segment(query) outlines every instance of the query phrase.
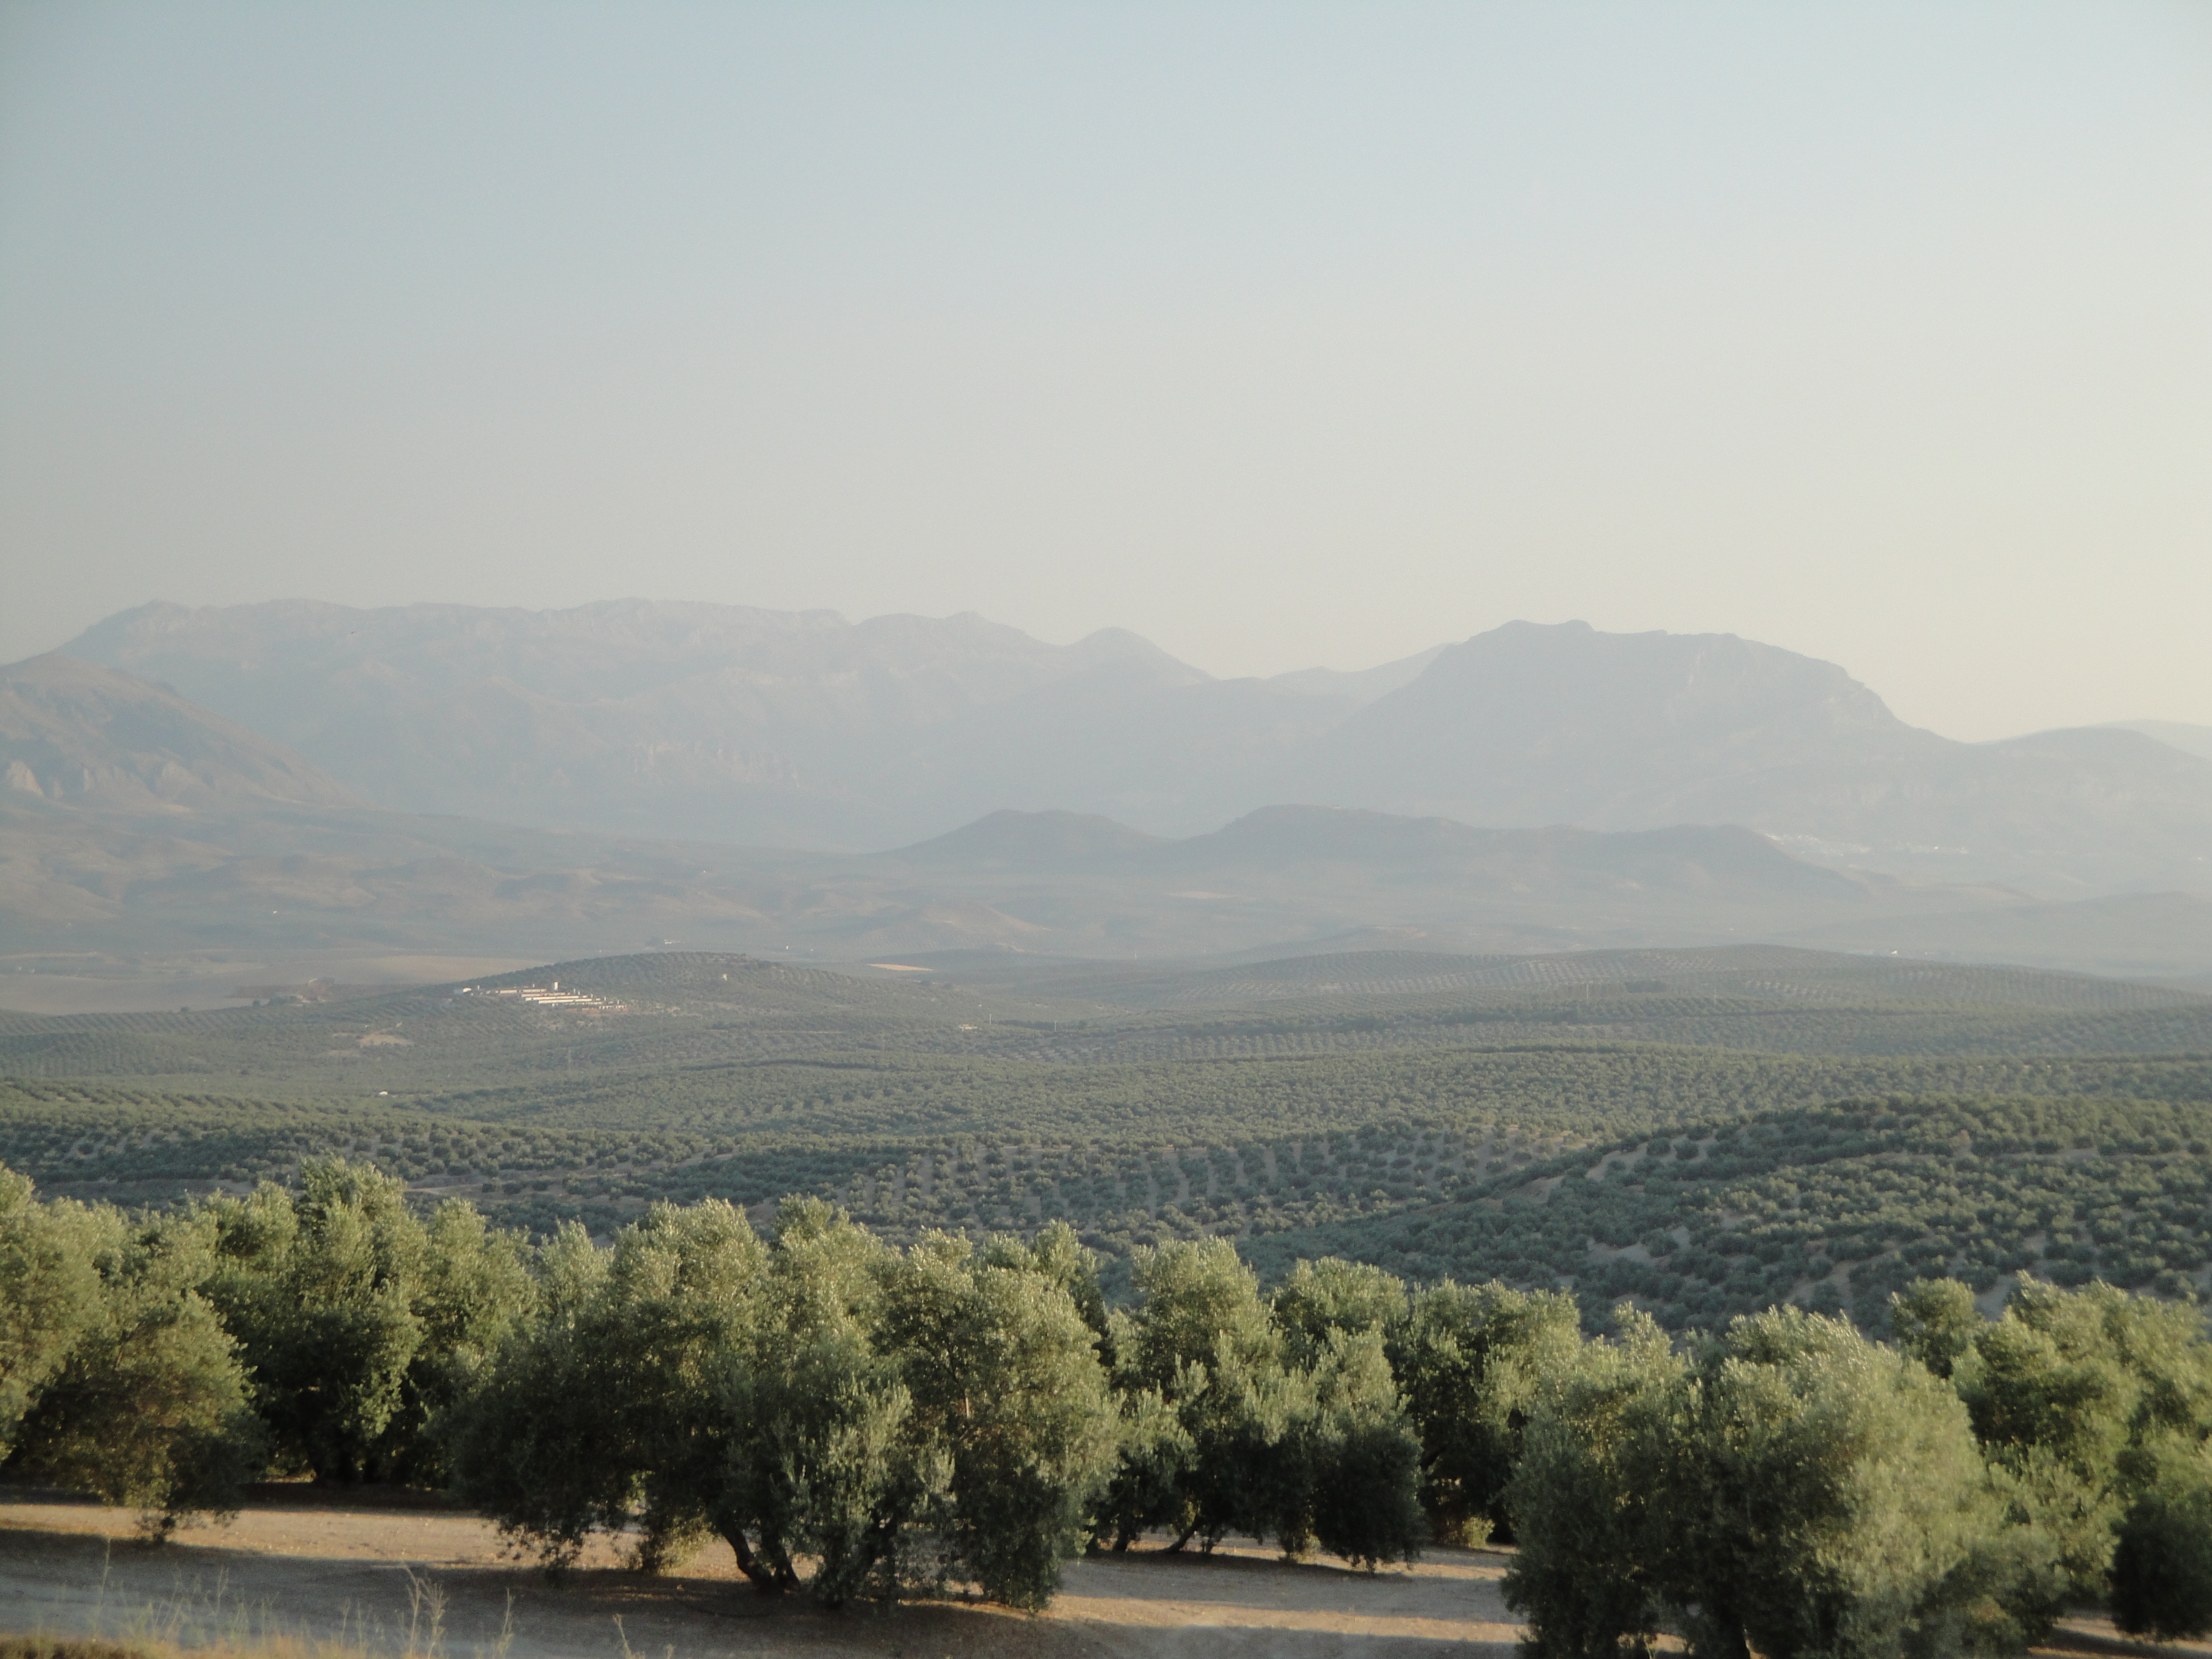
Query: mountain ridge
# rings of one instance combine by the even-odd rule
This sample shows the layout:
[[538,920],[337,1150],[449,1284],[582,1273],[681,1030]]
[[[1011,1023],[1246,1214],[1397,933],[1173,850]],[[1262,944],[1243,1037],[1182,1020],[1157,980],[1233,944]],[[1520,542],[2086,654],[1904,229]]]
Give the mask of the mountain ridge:
[[[463,817],[425,817],[364,805],[280,745],[122,672],[54,655],[0,672],[1,761],[21,777],[0,805],[0,927],[15,959],[69,946],[118,952],[281,951],[304,939],[322,949],[527,956],[587,938],[601,949],[705,931],[721,943],[838,956],[948,946],[1116,956],[1203,954],[1347,935],[1362,929],[1437,930],[1506,949],[1725,939],[2016,897],[1971,889],[1920,890],[1887,877],[1824,869],[1735,825],[1605,833],[1564,826],[1498,830],[1326,805],[1273,805],[1200,836],[1164,840],[1098,815],[998,811],[945,836],[882,854],[835,854],[540,830]],[[70,761],[81,787],[64,789],[57,755]]]
[[1297,801],[1474,824],[1639,832],[1679,823],[1741,823],[1816,861],[1936,881],[1996,882],[2052,899],[2204,885],[2212,877],[2212,762],[2134,731],[2094,727],[1969,745],[1908,725],[1840,666],[1730,635],[1607,634],[1583,624],[1515,623],[1358,674],[1306,670],[1271,679],[1217,679],[1121,629],[1054,647],[975,615],[871,618],[627,599],[555,612],[444,605],[362,611],[300,601],[197,611],[158,604],[106,619],[72,645],[111,666],[167,682],[241,724],[286,742],[353,790],[389,808],[517,820],[545,827],[848,851],[915,844],[1000,809],[1087,812],[1172,839],[1210,832],[1262,805]]

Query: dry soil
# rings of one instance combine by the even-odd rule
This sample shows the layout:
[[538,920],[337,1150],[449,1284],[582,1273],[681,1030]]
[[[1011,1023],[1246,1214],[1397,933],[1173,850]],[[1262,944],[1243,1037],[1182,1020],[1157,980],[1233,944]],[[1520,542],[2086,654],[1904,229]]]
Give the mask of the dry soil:
[[64,1498],[0,1503],[0,1627],[13,1632],[168,1638],[190,1645],[286,1638],[285,1645],[336,1644],[376,1656],[432,1654],[453,1659],[498,1656],[531,1659],[718,1659],[721,1656],[1110,1656],[1388,1659],[1483,1649],[1504,1659],[1518,1632],[1498,1592],[1505,1558],[1487,1552],[1436,1551],[1413,1569],[1365,1575],[1322,1564],[1285,1565],[1255,1547],[1224,1547],[1210,1559],[1150,1553],[1073,1562],[1053,1609],[1036,1619],[979,1603],[912,1603],[892,1613],[816,1611],[798,1599],[758,1596],[714,1545],[672,1577],[649,1577],[623,1569],[614,1545],[601,1541],[562,1587],[503,1554],[495,1531],[473,1516],[334,1504],[319,1497],[311,1503],[257,1504],[228,1527],[196,1528],[157,1548],[135,1542],[130,1516]]
[[[600,1540],[562,1586],[506,1553],[491,1526],[464,1513],[342,1501],[307,1488],[255,1504],[228,1526],[193,1529],[156,1548],[136,1541],[131,1516],[64,1498],[0,1493],[0,1632],[168,1640],[188,1646],[274,1644],[333,1659],[717,1659],[763,1654],[799,1659],[1016,1659],[1104,1656],[1110,1659],[1404,1659],[1448,1653],[1510,1659],[1520,1630],[1499,1595],[1505,1554],[1438,1548],[1413,1569],[1362,1574],[1321,1563],[1285,1564],[1259,1547],[1226,1546],[1210,1558],[1149,1553],[1073,1562],[1054,1607],[1036,1619],[972,1601],[914,1603],[893,1612],[821,1612],[799,1599],[757,1595],[718,1544],[704,1549],[678,1573],[653,1578],[625,1569],[616,1542]],[[2124,1640],[2101,1617],[2083,1616],[2057,1633],[2051,1652],[2212,1659],[2212,1645],[2190,1644],[2159,1650]]]

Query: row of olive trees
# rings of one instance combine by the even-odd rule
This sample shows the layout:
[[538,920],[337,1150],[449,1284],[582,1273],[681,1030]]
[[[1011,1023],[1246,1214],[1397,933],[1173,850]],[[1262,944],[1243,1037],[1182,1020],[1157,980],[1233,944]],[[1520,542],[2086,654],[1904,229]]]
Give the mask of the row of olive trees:
[[1108,1314],[1088,1253],[1058,1225],[1030,1243],[938,1237],[896,1252],[819,1202],[787,1205],[772,1244],[757,1239],[738,1212],[714,1203],[653,1211],[604,1251],[572,1230],[544,1249],[538,1316],[488,1363],[443,1424],[457,1489],[557,1565],[594,1533],[635,1523],[642,1565],[672,1560],[708,1534],[726,1540],[744,1574],[766,1590],[805,1587],[831,1603],[960,1577],[1018,1607],[1047,1601],[1066,1559],[1085,1547],[1120,1548],[1160,1529],[1176,1548],[1240,1534],[1270,1540],[1293,1555],[1317,1547],[1364,1565],[1412,1559],[1431,1534],[1480,1535],[1502,1501],[1519,1413],[1541,1377],[1579,1346],[1571,1299],[1443,1285],[1414,1297],[1387,1273],[1344,1262],[1304,1263],[1271,1298],[1224,1240],[1139,1253],[1133,1308]]
[[427,1223],[410,1212],[397,1183],[373,1170],[332,1163],[307,1167],[296,1196],[267,1185],[246,1200],[222,1198],[167,1212],[131,1215],[108,1206],[37,1201],[27,1180],[0,1168],[0,1465],[10,1475],[78,1486],[143,1511],[158,1534],[190,1513],[234,1509],[241,1483],[270,1472],[331,1480],[442,1480],[441,1442],[433,1426],[453,1407],[489,1352],[532,1316],[538,1293],[521,1241],[491,1231],[467,1205],[443,1206]]
[[1026,1243],[935,1237],[901,1252],[817,1202],[788,1205],[768,1241],[725,1204],[656,1207],[603,1249],[573,1227],[532,1249],[456,1204],[418,1219],[385,1176],[334,1163],[307,1169],[296,1197],[273,1188],[155,1217],[32,1199],[27,1183],[0,1171],[0,1455],[10,1473],[85,1486],[157,1518],[224,1507],[258,1471],[450,1486],[557,1568],[595,1532],[631,1531],[640,1565],[662,1566],[718,1535],[755,1583],[839,1601],[963,1579],[1013,1605],[1040,1606],[1071,1554],[1163,1534],[1175,1549],[1239,1534],[1371,1565],[1506,1530],[1520,1547],[1507,1586],[1540,1655],[1609,1655],[1673,1630],[1720,1658],[2018,1652],[2074,1602],[2108,1601],[2125,1629],[2171,1637],[2212,1626],[2212,1351],[2199,1312],[2094,1285],[2076,1293],[2028,1284],[1993,1322],[1954,1281],[1917,1284],[1897,1299],[1893,1348],[1797,1310],[1771,1311],[1686,1351],[1626,1309],[1613,1339],[1585,1342],[1570,1297],[1444,1284],[1414,1291],[1384,1272],[1339,1261],[1303,1263],[1269,1296],[1224,1241],[1139,1253],[1129,1309],[1104,1308],[1089,1255],[1063,1227]]
[[1515,1432],[1536,1385],[1579,1346],[1571,1298],[1444,1285],[1413,1294],[1387,1273],[1344,1262],[1304,1263],[1272,1297],[1224,1241],[1142,1254],[1134,1308],[1108,1316],[1089,1254],[1061,1227],[1028,1244],[939,1238],[897,1252],[820,1204],[793,1203],[766,1243],[727,1205],[655,1208],[603,1249],[573,1227],[532,1249],[456,1202],[422,1219],[375,1170],[329,1162],[304,1169],[296,1194],[276,1188],[142,1216],[67,1200],[40,1205],[19,1176],[0,1179],[0,1456],[10,1474],[67,1482],[143,1509],[161,1532],[191,1512],[232,1507],[240,1483],[261,1473],[451,1486],[559,1566],[595,1531],[636,1526],[646,1565],[718,1534],[763,1588],[808,1587],[831,1601],[960,1575],[1023,1605],[1048,1595],[1060,1559],[1084,1543],[1118,1548],[1164,1528],[1177,1547],[1249,1534],[1370,1565],[1411,1558],[1426,1538],[1477,1539],[1500,1522]]
[[1115,1451],[1115,1413],[1076,1292],[1076,1261],[1064,1237],[974,1255],[948,1240],[897,1255],[818,1203],[788,1207],[771,1248],[728,1205],[710,1201],[686,1209],[658,1207],[602,1251],[573,1229],[544,1249],[538,1316],[490,1360],[444,1426],[458,1489],[557,1565],[596,1530],[637,1524],[641,1565],[664,1565],[712,1533],[728,1541],[742,1570],[763,1589],[794,1587],[809,1561],[812,1590],[830,1603],[957,1576],[1008,1601],[1036,1605],[1050,1594],[1060,1563],[1080,1546],[1088,1506]]
[[2212,1351],[2200,1312],[2094,1285],[2075,1293],[2029,1282],[1996,1321],[1980,1316],[1967,1285],[1923,1280],[1896,1297],[1897,1349],[1870,1342],[1844,1323],[1786,1308],[1736,1321],[1720,1340],[1683,1353],[1648,1322],[1624,1311],[1619,1339],[1585,1345],[1540,1388],[1506,1496],[1521,1541],[1506,1591],[1530,1621],[1534,1650],[1562,1659],[1647,1649],[1662,1629],[1681,1632],[1700,1656],[1847,1656],[2017,1653],[2043,1637],[2069,1605],[2106,1601],[2124,1630],[2170,1638],[2212,1626]]
[[265,1458],[265,1443],[234,1342],[200,1289],[213,1265],[204,1236],[159,1226],[138,1227],[113,1208],[34,1203],[28,1181],[0,1167],[0,1467],[11,1474],[95,1491],[112,1502],[140,1507],[163,1532],[185,1510],[222,1506]]

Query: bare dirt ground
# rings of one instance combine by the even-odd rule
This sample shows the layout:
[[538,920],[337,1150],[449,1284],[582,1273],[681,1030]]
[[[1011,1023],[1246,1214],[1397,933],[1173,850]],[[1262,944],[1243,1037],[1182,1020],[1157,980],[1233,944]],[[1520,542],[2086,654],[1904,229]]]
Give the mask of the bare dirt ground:
[[[1437,1548],[1414,1568],[1367,1575],[1320,1563],[1285,1564],[1256,1546],[1224,1547],[1210,1559],[1150,1553],[1075,1561],[1052,1610],[1035,1619],[976,1602],[914,1603],[893,1612],[820,1612],[799,1599],[758,1596],[714,1544],[672,1577],[649,1577],[623,1568],[615,1543],[599,1540],[567,1583],[554,1588],[535,1567],[504,1555],[494,1528],[471,1515],[343,1502],[304,1489],[298,1499],[253,1505],[228,1527],[197,1528],[156,1549],[136,1542],[132,1516],[86,1502],[0,1492],[0,1632],[167,1641],[186,1647],[272,1645],[359,1659],[729,1659],[763,1654],[799,1659],[1407,1659],[1447,1653],[1509,1659],[1521,1631],[1499,1593],[1506,1554]],[[2212,1645],[2181,1643],[2159,1650],[2124,1639],[2101,1615],[2071,1619],[2053,1638],[2049,1652],[2212,1659]]]
[[319,1496],[316,1504],[251,1507],[230,1527],[197,1528],[156,1549],[136,1543],[130,1515],[62,1499],[0,1502],[0,1631],[243,1645],[267,1639],[420,1659],[716,1659],[753,1655],[985,1659],[1089,1656],[1403,1659],[1480,1648],[1504,1659],[1519,1634],[1497,1588],[1507,1558],[1486,1552],[1436,1551],[1413,1570],[1364,1575],[1321,1564],[1285,1565],[1257,1547],[1223,1547],[1210,1559],[1152,1554],[1073,1562],[1054,1608],[1037,1619],[978,1603],[913,1603],[891,1613],[816,1611],[800,1599],[758,1596],[716,1544],[672,1577],[649,1577],[623,1569],[614,1546],[602,1541],[563,1587],[502,1555],[495,1530],[472,1516],[334,1504]]

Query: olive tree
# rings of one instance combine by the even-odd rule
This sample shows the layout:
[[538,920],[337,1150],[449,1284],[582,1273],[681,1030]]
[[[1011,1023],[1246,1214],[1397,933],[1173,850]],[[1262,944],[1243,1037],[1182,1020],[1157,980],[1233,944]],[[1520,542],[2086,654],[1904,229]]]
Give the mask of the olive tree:
[[1698,1656],[1743,1659],[1753,1650],[1773,1659],[1867,1659],[1904,1653],[1934,1656],[1984,1645],[1991,1538],[2002,1517],[1961,1403],[1920,1364],[1863,1337],[1847,1323],[1785,1308],[1735,1322],[1692,1364],[1673,1357],[1651,1328],[1632,1320],[1621,1343],[1596,1345],[1541,1394],[1509,1498],[1522,1540],[1508,1597],[1528,1613],[1537,1652],[1585,1658],[1648,1644],[1662,1627],[1680,1630]]
[[919,1244],[887,1269],[881,1345],[896,1364],[911,1403],[910,1429],[919,1451],[945,1468],[944,1503],[935,1520],[951,1572],[976,1583],[991,1598],[1028,1609],[1044,1606],[1058,1586],[1061,1565],[1082,1548],[1093,1505],[1112,1468],[1117,1449],[1114,1413],[1095,1332],[1060,1281],[1058,1239],[1028,1261],[1002,1248],[977,1261],[959,1242],[939,1236]]
[[71,1298],[67,1307],[46,1302],[63,1338],[58,1356],[27,1394],[6,1465],[11,1474],[90,1491],[108,1503],[138,1508],[148,1534],[164,1538],[187,1515],[235,1511],[242,1482],[257,1469],[265,1453],[233,1343],[213,1310],[193,1288],[208,1269],[208,1240],[189,1218],[131,1220],[112,1208],[68,1205],[48,1214],[49,1239],[76,1265],[64,1278]]
[[[1229,1534],[1267,1537],[1303,1510],[1306,1484],[1294,1445],[1311,1408],[1310,1381],[1286,1364],[1282,1335],[1261,1297],[1256,1277],[1226,1239],[1212,1238],[1138,1250],[1133,1265],[1138,1307],[1116,1337],[1117,1382],[1127,1395],[1155,1395],[1173,1412],[1182,1433],[1136,1450],[1152,1467],[1132,1480],[1127,1450],[1110,1496],[1116,1503],[1141,1493],[1152,1500],[1144,1507],[1119,1508],[1110,1517],[1117,1547],[1124,1547],[1146,1528],[1164,1526],[1177,1534],[1170,1548],[1181,1549],[1196,1537],[1206,1551]],[[1162,1467],[1158,1453],[1168,1447],[1188,1448],[1172,1468]]]
[[1407,1317],[1408,1300],[1405,1281],[1379,1267],[1337,1258],[1298,1261],[1270,1300],[1271,1310],[1283,1331],[1294,1361],[1309,1365],[1326,1352],[1331,1333],[1393,1334]]
[[806,1586],[817,1599],[832,1606],[863,1595],[894,1597],[911,1573],[918,1522],[941,1497],[950,1476],[940,1460],[918,1455],[910,1424],[914,1404],[896,1366],[878,1347],[886,1254],[877,1240],[824,1203],[805,1200],[783,1206],[749,1327],[724,1358],[715,1404],[729,1435],[720,1451],[721,1483],[709,1515],[752,1583],[767,1591],[799,1587],[799,1559],[811,1556],[817,1564]]
[[400,1401],[372,1452],[371,1463],[384,1478],[428,1486],[443,1486],[447,1479],[440,1423],[468,1391],[473,1379],[495,1351],[527,1319],[536,1296],[521,1234],[492,1229],[481,1213],[467,1202],[449,1200],[439,1205],[428,1221],[427,1255],[410,1303],[420,1335],[402,1381]]
[[1304,1504],[1280,1522],[1285,1548],[1296,1552],[1308,1537],[1321,1548],[1371,1571],[1383,1563],[1416,1560],[1429,1529],[1419,1500],[1419,1441],[1391,1370],[1380,1329],[1331,1330],[1307,1370],[1312,1380],[1312,1406],[1299,1450],[1305,1476]]
[[735,1348],[748,1338],[765,1269],[765,1252],[742,1214],[727,1204],[712,1200],[687,1209],[656,1205],[602,1253],[572,1224],[541,1249],[537,1265],[540,1311],[478,1367],[442,1441],[458,1491],[556,1570],[573,1559],[591,1532],[640,1523],[639,1565],[665,1567],[718,1522],[726,1478],[731,1426],[719,1401]]
[[373,1168],[332,1159],[304,1166],[297,1200],[270,1182],[244,1200],[216,1200],[209,1206],[218,1261],[205,1285],[252,1374],[255,1407],[270,1431],[280,1467],[310,1471],[319,1480],[351,1482],[376,1475],[376,1455],[403,1405],[408,1373],[423,1337],[414,1303],[429,1253],[426,1230],[407,1208],[398,1181]]
[[1101,1532],[1123,1549],[1147,1527],[1174,1531],[1173,1550],[1196,1538],[1207,1551],[1230,1534],[1274,1539],[1287,1554],[1301,1555],[1316,1545],[1363,1565],[1412,1559],[1421,1541],[1417,1496],[1419,1443],[1389,1361],[1384,1334],[1406,1310],[1403,1284],[1376,1269],[1337,1260],[1301,1264],[1272,1299],[1261,1298],[1255,1277],[1225,1239],[1209,1239],[1137,1253],[1138,1306],[1115,1331],[1115,1380],[1123,1405],[1123,1446],[1101,1515]]
[[39,1203],[30,1180],[0,1165],[0,1462],[8,1457],[25,1414],[64,1364],[93,1311],[100,1285],[92,1249],[93,1218],[80,1206],[56,1206]]
[[535,1316],[489,1354],[441,1425],[441,1448],[450,1485],[458,1496],[491,1519],[508,1538],[532,1548],[552,1573],[574,1560],[592,1530],[624,1524],[635,1492],[639,1470],[615,1440],[621,1431],[605,1388],[605,1323],[599,1316],[607,1272],[607,1254],[595,1248],[580,1224],[570,1222],[538,1250],[534,1264],[538,1296]]
[[2200,1458],[2174,1458],[2145,1485],[2120,1522],[2110,1574],[2110,1603],[2115,1622],[2121,1631],[2163,1641],[2199,1638],[2212,1629],[2212,1473]]
[[[2068,1601],[2112,1597],[2115,1608],[2187,1604],[2186,1583],[2212,1553],[2212,1540],[2192,1540],[2190,1517],[2202,1515],[2189,1495],[2212,1431],[2212,1346],[2197,1309],[2132,1295],[2097,1282],[2072,1291],[2029,1279],[2015,1291],[2001,1317],[1978,1328],[1954,1364],[1953,1380],[1987,1454],[2002,1476],[2014,1523],[2047,1542],[2058,1569],[2043,1584],[2010,1598],[2031,1637],[2047,1630]],[[2128,1547],[2124,1589],[2116,1550],[2124,1540]]]
[[1741,1659],[1752,1648],[1772,1659],[1817,1655],[1851,1659],[1954,1643],[1965,1627],[1955,1601],[1979,1589],[1959,1578],[1999,1519],[1965,1410],[1954,1395],[1920,1364],[1863,1337],[1849,1323],[1785,1307],[1735,1322],[1688,1378],[1679,1413],[1662,1429],[1674,1440],[1662,1491],[1664,1532],[1651,1551],[1662,1593],[1698,1652]]
[[1970,1350],[1986,1322],[1978,1308],[1973,1289],[1961,1281],[1946,1279],[1917,1280],[1891,1297],[1893,1344],[1899,1352],[1919,1361],[1934,1376],[1950,1379],[1958,1359]]
[[1440,1541],[1475,1544],[1493,1534],[1510,1535],[1511,1511],[1504,1495],[1521,1453],[1521,1437],[1543,1379],[1568,1365],[1582,1345],[1579,1311],[1571,1293],[1516,1291],[1497,1283],[1466,1287],[1448,1280],[1417,1294],[1391,1342],[1393,1358],[1420,1442],[1420,1497],[1433,1533]]
[[1539,1659],[1608,1659],[1622,1650],[1649,1651],[1663,1620],[1654,1551],[1667,1522],[1653,1508],[1674,1447],[1686,1365],[1654,1322],[1625,1304],[1615,1311],[1618,1338],[1577,1346],[1531,1382],[1520,1455],[1502,1494],[1519,1547],[1503,1585],[1508,1603],[1528,1617],[1529,1650]]

